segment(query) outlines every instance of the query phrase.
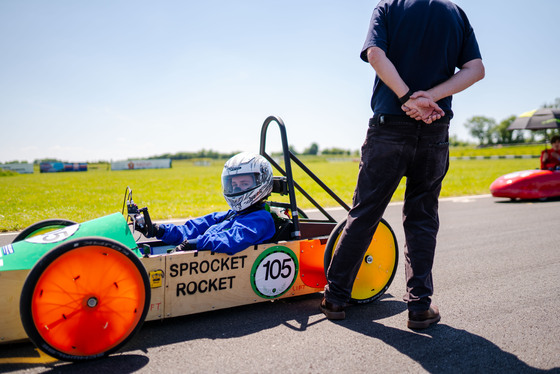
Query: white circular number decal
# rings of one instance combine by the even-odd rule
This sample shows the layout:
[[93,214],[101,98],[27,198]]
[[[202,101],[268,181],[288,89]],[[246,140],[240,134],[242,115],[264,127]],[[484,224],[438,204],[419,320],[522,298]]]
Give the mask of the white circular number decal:
[[292,286],[296,278],[298,271],[297,258],[288,248],[279,246],[270,248],[261,254],[254,263],[251,275],[251,279],[252,285],[255,291],[259,296],[267,298],[274,298],[282,295]]
[[78,223],[73,225],[69,226],[54,231],[48,232],[44,234],[25,239],[25,241],[32,243],[43,244],[47,244],[59,242],[65,240],[71,236],[77,231],[80,226]]

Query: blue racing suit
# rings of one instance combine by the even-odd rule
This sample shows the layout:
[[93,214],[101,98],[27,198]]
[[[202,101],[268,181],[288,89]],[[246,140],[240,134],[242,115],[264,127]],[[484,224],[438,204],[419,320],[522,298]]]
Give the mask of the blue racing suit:
[[221,212],[216,212],[197,218],[189,220],[183,225],[165,224],[158,225],[165,231],[162,236],[159,232],[157,237],[167,244],[178,245],[186,240],[200,250],[205,250],[232,255],[245,249],[250,246],[261,243],[272,238],[275,233],[275,225],[271,214],[264,209],[264,203],[262,209],[252,210],[245,212],[236,212],[232,210]]

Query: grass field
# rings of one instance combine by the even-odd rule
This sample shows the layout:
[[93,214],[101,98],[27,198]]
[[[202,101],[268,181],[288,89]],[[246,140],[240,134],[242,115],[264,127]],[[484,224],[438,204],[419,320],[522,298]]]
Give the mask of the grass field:
[[[221,193],[220,177],[224,161],[214,161],[206,166],[198,166],[192,161],[174,161],[172,169],[110,171],[106,164],[90,164],[87,172],[61,173],[41,173],[0,176],[0,231],[18,231],[37,221],[50,218],[63,218],[80,222],[121,211],[126,186],[132,187],[134,201],[140,206],[148,206],[153,220],[160,220],[199,216],[215,210],[226,210],[227,206]],[[538,159],[511,159],[452,160],[450,170],[443,184],[441,197],[482,194],[489,194],[489,184],[499,176],[517,170],[538,168]],[[358,161],[330,162],[321,157],[303,158],[304,163],[324,182],[345,201],[350,204],[358,170]],[[338,205],[317,186],[294,167],[294,179],[324,207]],[[495,149],[491,154],[539,154],[542,147],[533,149],[529,147],[519,153],[512,153],[510,149]],[[404,179],[393,197],[393,201],[402,201],[404,193]],[[298,193],[298,206],[304,209],[313,207]],[[471,150],[468,155],[477,156],[476,150]],[[451,156],[465,156],[452,151]],[[284,197],[275,201],[287,201]],[[517,152],[522,148],[515,147]]]

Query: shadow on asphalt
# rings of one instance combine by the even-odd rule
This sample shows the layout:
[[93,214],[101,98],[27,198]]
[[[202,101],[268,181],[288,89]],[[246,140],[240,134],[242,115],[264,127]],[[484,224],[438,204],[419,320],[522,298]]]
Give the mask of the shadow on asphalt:
[[501,204],[513,204],[534,203],[539,203],[556,202],[560,201],[560,196],[556,197],[552,197],[540,199],[513,199],[501,200],[497,200],[494,202]]
[[[531,367],[512,354],[504,351],[490,341],[480,336],[441,323],[421,332],[388,327],[375,321],[391,317],[406,312],[406,303],[396,300],[391,294],[386,294],[379,300],[370,304],[353,306],[347,310],[347,319],[336,323],[341,326],[372,338],[380,340],[417,362],[429,373],[470,372],[482,373],[486,372],[531,373],[549,372],[560,373],[560,367],[547,371]],[[315,294],[266,303],[184,317],[145,324],[138,337],[128,348],[145,350],[151,346],[171,344],[175,342],[202,339],[225,339],[252,334],[280,325],[284,325],[294,330],[303,332],[313,324],[324,323],[333,323],[322,319],[309,323],[309,317],[317,314],[322,294]],[[174,321],[170,325],[166,321]]]
[[[392,300],[378,302],[374,308],[367,306],[368,312],[364,313],[359,310],[347,310],[347,319],[338,323],[339,325],[372,338],[380,340],[417,362],[429,373],[539,373],[560,373],[560,368],[544,370],[531,367],[514,355],[501,349],[497,345],[482,337],[471,333],[465,330],[457,329],[440,322],[425,330],[403,330],[386,326],[375,321],[387,317],[386,309],[400,308],[402,312],[406,310],[406,302]],[[401,306],[396,308],[395,303]],[[441,321],[445,321],[444,315]]]
[[[101,360],[75,364],[57,363],[40,365],[55,373],[73,372],[88,373],[112,372],[111,368],[123,373],[131,373],[148,365],[149,357],[130,353],[136,350],[147,352],[150,348],[199,339],[224,339],[249,335],[281,325],[302,333],[313,324],[324,323],[336,323],[340,326],[372,338],[382,341],[418,363],[429,373],[464,373],[468,372],[485,373],[489,372],[526,373],[560,373],[560,367],[547,371],[531,367],[512,354],[504,351],[490,341],[477,335],[440,323],[420,332],[384,326],[377,321],[406,312],[406,304],[388,293],[374,303],[354,306],[347,310],[347,320],[332,322],[322,318],[310,323],[310,316],[318,315],[318,306],[323,294],[313,294],[304,296],[186,316],[145,323],[137,335],[125,347],[120,353]],[[11,371],[39,366],[26,364],[27,365],[0,365],[0,371]],[[33,346],[29,343],[25,343],[19,348],[33,352]]]
[[[375,321],[391,317],[406,312],[406,303],[396,300],[390,293],[373,303],[353,306],[347,310],[347,319],[336,323],[353,331],[384,342],[420,364],[429,373],[461,373],[470,372],[483,373],[487,372],[530,373],[560,373],[560,367],[547,371],[531,367],[512,354],[504,351],[490,341],[480,336],[441,323],[421,332],[388,327]],[[225,339],[252,334],[280,325],[284,325],[296,331],[304,331],[313,324],[322,323],[332,323],[322,318],[310,324],[309,317],[317,314],[322,294],[313,294],[299,297],[223,310],[145,324],[138,337],[128,348],[145,350],[151,346],[171,344],[175,342],[202,339]]]
[[[139,371],[149,363],[149,358],[143,355],[131,354],[123,354],[119,355],[114,355],[103,359],[78,363],[67,363],[58,361],[48,364],[33,364],[29,363],[9,364],[0,364],[0,373],[9,372],[34,368],[41,367],[46,369],[40,373],[58,373],[56,374],[74,373],[87,374],[112,373],[116,372],[126,374],[133,373]],[[20,354],[28,352],[28,357],[32,358],[38,354],[31,343],[20,343],[26,345],[23,351],[19,350]]]

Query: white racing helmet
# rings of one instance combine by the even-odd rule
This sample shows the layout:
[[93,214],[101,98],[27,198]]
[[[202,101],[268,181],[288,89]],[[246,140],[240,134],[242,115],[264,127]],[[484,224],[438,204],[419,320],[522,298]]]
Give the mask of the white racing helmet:
[[272,190],[273,184],[273,173],[271,165],[263,156],[256,154],[245,152],[236,155],[231,158],[225,163],[222,175],[222,184],[224,197],[231,209],[237,212],[243,211],[248,208],[269,196]]

